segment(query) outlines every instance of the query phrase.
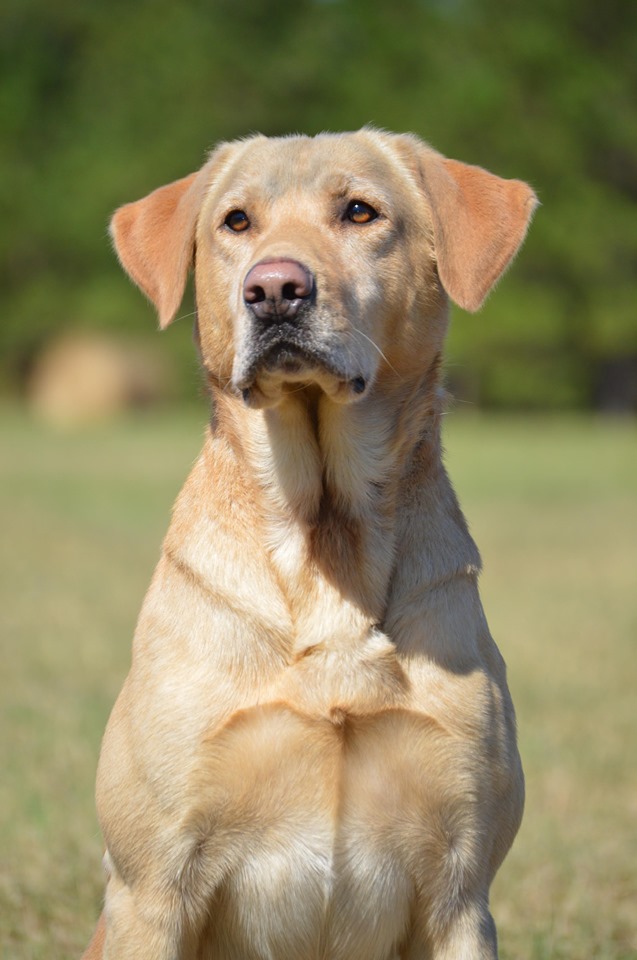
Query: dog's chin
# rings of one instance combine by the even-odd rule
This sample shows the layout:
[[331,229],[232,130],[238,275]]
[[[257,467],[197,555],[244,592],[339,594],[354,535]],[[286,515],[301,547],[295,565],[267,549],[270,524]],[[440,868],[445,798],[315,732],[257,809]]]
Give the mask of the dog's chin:
[[286,343],[271,349],[262,356],[252,359],[244,373],[240,372],[234,379],[235,388],[242,395],[244,403],[251,408],[260,409],[276,406],[291,394],[313,386],[320,388],[330,399],[343,404],[356,402],[366,394],[369,384],[369,378],[359,373],[352,374],[331,357],[295,344]]

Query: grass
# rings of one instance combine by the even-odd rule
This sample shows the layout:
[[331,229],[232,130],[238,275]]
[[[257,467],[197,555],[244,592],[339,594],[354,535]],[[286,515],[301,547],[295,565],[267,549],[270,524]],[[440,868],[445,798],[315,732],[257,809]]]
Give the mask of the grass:
[[520,742],[527,778],[527,807],[520,835],[494,886],[493,901],[504,958],[626,960],[637,955],[637,911],[634,904],[637,879],[637,788],[634,679],[637,630],[637,440],[634,425],[579,421],[456,421],[449,430],[449,464],[485,563],[482,592],[491,628],[507,660],[510,684],[518,713]]
[[[487,419],[453,413],[446,422],[447,461],[485,562],[481,589],[492,629],[507,660],[527,778],[527,808],[521,833],[494,885],[493,900],[503,959],[626,960],[637,955],[637,829],[634,654],[637,635],[637,440],[634,424],[555,419]],[[199,447],[205,415],[200,412],[133,419],[84,432],[54,433],[16,411],[4,410],[0,478],[2,534],[0,541],[1,705],[0,764],[0,954],[8,960],[61,960],[79,956],[97,915],[101,893],[101,844],[93,807],[93,781],[100,738],[110,708],[125,675],[135,619],[166,528],[171,503]]]

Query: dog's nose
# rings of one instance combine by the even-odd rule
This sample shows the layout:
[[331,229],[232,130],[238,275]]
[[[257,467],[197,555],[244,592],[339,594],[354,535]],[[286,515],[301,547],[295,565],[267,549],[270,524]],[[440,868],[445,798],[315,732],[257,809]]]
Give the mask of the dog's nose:
[[298,261],[290,259],[281,259],[259,262],[249,271],[244,281],[243,292],[244,301],[258,319],[269,321],[294,320],[302,303],[310,298],[314,289],[314,279],[310,270]]

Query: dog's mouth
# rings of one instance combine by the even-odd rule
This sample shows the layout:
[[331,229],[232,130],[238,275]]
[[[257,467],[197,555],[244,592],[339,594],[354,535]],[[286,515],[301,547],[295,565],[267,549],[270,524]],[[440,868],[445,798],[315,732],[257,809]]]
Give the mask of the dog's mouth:
[[280,400],[290,386],[298,390],[304,386],[317,385],[336,401],[350,402],[361,397],[366,391],[368,385],[365,376],[353,375],[346,369],[344,361],[326,348],[285,338],[265,344],[254,352],[247,366],[235,381],[235,387],[242,394],[245,404],[255,407],[271,406]]
[[319,351],[296,343],[283,341],[282,343],[275,345],[268,349],[262,361],[256,368],[268,373],[297,376],[304,376],[318,368],[337,378],[344,378],[344,373],[334,361]]

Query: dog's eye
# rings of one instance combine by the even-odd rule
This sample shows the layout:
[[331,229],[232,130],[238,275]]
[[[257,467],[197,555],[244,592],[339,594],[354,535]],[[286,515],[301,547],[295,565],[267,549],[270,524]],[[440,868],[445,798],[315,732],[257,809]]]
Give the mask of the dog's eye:
[[235,232],[241,232],[247,229],[250,225],[250,220],[245,212],[237,209],[229,212],[224,221],[226,226]]
[[345,212],[345,217],[352,222],[358,224],[365,224],[378,218],[378,213],[371,205],[359,200],[354,200],[349,203]]

